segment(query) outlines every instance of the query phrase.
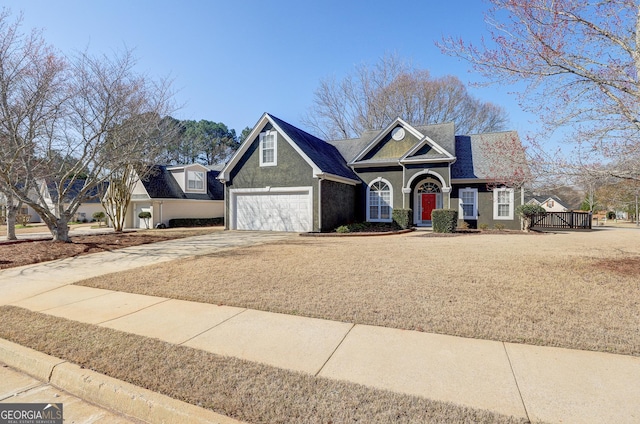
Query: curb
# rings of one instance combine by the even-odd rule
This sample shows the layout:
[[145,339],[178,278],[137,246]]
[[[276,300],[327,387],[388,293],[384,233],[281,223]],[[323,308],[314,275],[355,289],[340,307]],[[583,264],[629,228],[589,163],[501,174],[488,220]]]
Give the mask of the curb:
[[87,401],[97,405],[149,423],[179,424],[184,423],[242,424],[241,421],[172,398],[99,373],[22,346],[0,338],[0,362]]

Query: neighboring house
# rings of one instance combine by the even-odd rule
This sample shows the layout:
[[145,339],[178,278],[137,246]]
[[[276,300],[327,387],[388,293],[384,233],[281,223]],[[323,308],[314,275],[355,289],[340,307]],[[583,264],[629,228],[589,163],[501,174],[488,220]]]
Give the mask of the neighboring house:
[[557,196],[528,196],[525,200],[525,204],[535,204],[541,206],[548,212],[565,212],[569,210]]
[[[40,218],[38,214],[30,207],[28,205],[22,204],[19,213],[21,215],[28,215],[30,218],[30,222],[40,222]],[[6,195],[0,192],[0,225],[3,225],[6,221],[7,210],[6,203]]]
[[[78,208],[75,215],[72,217],[72,221],[86,222],[93,221],[93,212],[104,211],[101,205],[99,197],[99,189],[96,187],[89,191],[89,192]],[[53,214],[57,216],[57,211],[55,206],[58,199],[58,191],[54,183],[41,180],[38,184],[39,193],[31,189],[29,194],[31,199],[35,199],[42,196],[46,206]],[[40,215],[33,209],[29,206],[23,203],[20,213],[21,214],[30,216],[30,222],[35,223],[42,222]],[[84,186],[84,180],[75,180],[67,192],[67,198],[75,197]],[[6,197],[0,192],[0,215],[4,216],[6,207]],[[65,198],[63,204],[66,209],[69,205],[69,200]]]
[[[71,220],[79,222],[89,222],[93,220],[93,214],[100,211],[105,212],[101,204],[100,197],[103,191],[102,189],[103,185],[98,185],[89,190]],[[54,215],[59,216],[55,206],[58,200],[58,189],[53,182],[40,181],[39,188],[41,193],[47,207]],[[69,206],[70,199],[77,197],[84,187],[85,180],[75,180],[70,187],[65,185],[66,196],[68,197],[63,200],[63,204],[65,209]],[[36,212],[33,218],[31,222],[41,222],[41,219]]]
[[134,188],[125,223],[125,228],[147,228],[144,220],[138,217],[139,213],[145,211],[150,212],[152,216],[148,224],[152,228],[159,224],[169,225],[169,220],[177,218],[216,218],[224,216],[224,192],[222,184],[216,179],[220,170],[198,164],[190,165],[168,166],[155,165],[144,180],[138,180]]
[[496,172],[506,175],[511,166],[498,154],[488,152],[506,137],[519,143],[516,132],[509,132],[455,137],[454,123],[423,126],[413,126],[398,118],[383,130],[364,132],[360,138],[326,142],[269,114],[264,114],[218,177],[225,185],[225,224],[228,229],[290,231],[330,231],[342,224],[360,221],[391,222],[393,208],[412,209],[413,225],[429,227],[432,223],[432,211],[437,208],[459,209],[459,223],[466,222],[472,229],[481,224],[493,225],[500,224],[506,228],[520,229],[520,222],[513,210],[525,200],[523,190],[498,185]]

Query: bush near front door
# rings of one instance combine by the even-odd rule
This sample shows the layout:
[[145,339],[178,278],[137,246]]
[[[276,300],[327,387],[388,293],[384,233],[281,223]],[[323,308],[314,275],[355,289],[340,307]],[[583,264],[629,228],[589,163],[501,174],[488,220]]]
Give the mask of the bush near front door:
[[412,214],[412,209],[393,209],[392,216],[393,221],[403,229],[409,228],[411,224]]
[[441,233],[452,233],[456,230],[458,215],[458,211],[451,209],[434,209],[432,212],[432,227],[434,232]]

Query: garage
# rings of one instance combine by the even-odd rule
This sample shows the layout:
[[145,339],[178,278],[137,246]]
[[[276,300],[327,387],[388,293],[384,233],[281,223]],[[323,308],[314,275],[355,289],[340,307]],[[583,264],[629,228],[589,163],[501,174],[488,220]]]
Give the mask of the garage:
[[251,191],[247,192],[231,190],[231,208],[235,213],[232,222],[232,228],[240,230],[280,231],[299,232],[312,231],[312,206],[311,187],[294,190],[288,189],[272,189],[262,192]]

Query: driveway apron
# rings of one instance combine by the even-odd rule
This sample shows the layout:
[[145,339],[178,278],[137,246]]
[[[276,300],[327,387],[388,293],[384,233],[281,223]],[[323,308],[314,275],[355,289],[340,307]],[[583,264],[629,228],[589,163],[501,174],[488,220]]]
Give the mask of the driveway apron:
[[8,304],[82,280],[110,273],[117,272],[194,256],[205,255],[232,248],[243,247],[291,238],[298,235],[289,233],[224,231],[207,235],[178,239],[98,253],[8,269],[0,271],[0,305]]

